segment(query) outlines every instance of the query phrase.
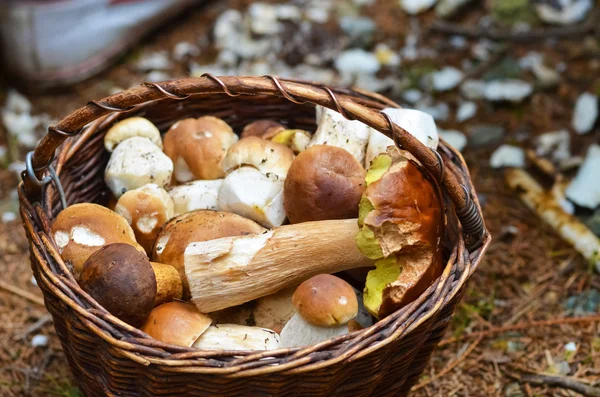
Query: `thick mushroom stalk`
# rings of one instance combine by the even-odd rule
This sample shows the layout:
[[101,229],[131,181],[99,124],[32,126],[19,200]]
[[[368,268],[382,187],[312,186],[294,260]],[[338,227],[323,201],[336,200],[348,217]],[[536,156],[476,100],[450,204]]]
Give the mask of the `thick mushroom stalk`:
[[358,223],[361,231],[356,236],[357,245],[362,253],[375,261],[376,269],[369,271],[364,292],[364,303],[369,312],[375,316],[381,318],[416,299],[442,272],[441,254],[439,248],[444,226],[441,198],[432,179],[427,179],[418,162],[410,154],[391,146],[387,152],[376,157],[372,162],[366,177],[367,187],[361,200]]
[[310,222],[281,226],[260,234],[252,234],[191,243],[187,246],[184,256],[185,271],[193,301],[201,312],[208,313],[244,303],[276,292],[291,285],[295,285],[315,275],[323,273],[333,273],[353,268],[370,266],[373,262],[359,251],[355,242],[355,237],[359,230],[356,219]]

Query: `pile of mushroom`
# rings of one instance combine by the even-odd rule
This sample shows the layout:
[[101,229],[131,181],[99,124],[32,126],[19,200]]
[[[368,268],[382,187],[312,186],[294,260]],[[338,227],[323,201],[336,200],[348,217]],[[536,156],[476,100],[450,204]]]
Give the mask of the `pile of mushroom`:
[[[106,133],[103,144],[110,155],[104,178],[114,198],[114,211],[97,204],[75,204],[62,211],[51,226],[59,253],[83,289],[115,317],[165,343],[211,350],[263,350],[307,346],[363,329],[417,298],[441,274],[442,260],[438,242],[444,231],[443,208],[438,186],[424,174],[418,161],[407,152],[397,149],[391,139],[358,121],[348,121],[337,112],[318,106],[315,133],[290,127],[273,120],[255,120],[236,133],[224,120],[211,116],[183,119],[174,123],[163,136],[150,120],[136,116],[116,122]],[[384,109],[392,120],[431,148],[437,148],[437,132],[432,118],[416,110]]]

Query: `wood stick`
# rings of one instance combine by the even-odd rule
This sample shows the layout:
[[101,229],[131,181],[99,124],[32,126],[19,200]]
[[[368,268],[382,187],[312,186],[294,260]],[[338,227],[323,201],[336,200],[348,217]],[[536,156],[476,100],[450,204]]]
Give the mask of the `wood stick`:
[[39,305],[44,306],[44,300],[40,297],[22,289],[16,286],[12,285],[0,280],[0,289],[2,289],[13,294],[23,298],[31,302],[35,303]]
[[185,270],[193,301],[202,313],[208,313],[244,303],[260,297],[272,294],[285,287],[299,283],[317,274],[337,272],[354,268],[372,266],[373,261],[365,257],[357,248],[355,238],[359,230],[356,219],[348,219],[300,223],[278,227],[259,235],[228,237],[202,242],[191,243],[186,249],[184,257]]
[[507,376],[517,380],[517,381],[536,385],[562,388],[574,391],[588,397],[600,397],[600,389],[598,388],[586,385],[573,378],[567,377],[533,374],[526,374],[522,375],[506,372]]

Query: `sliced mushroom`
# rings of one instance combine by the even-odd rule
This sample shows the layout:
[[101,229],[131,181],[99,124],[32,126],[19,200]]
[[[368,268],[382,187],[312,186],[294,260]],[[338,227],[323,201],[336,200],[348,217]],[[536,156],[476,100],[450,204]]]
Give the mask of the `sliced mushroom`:
[[142,137],[147,138],[159,148],[162,150],[162,140],[158,128],[150,121],[142,117],[131,117],[118,122],[111,127],[107,132],[104,138],[104,143],[105,147],[108,152],[113,152],[114,148],[121,142],[132,137]]
[[173,170],[173,164],[169,158],[153,143],[149,139],[141,137],[132,137],[121,142],[114,150],[107,165],[105,172],[105,180],[114,195],[118,198],[126,192],[148,184],[153,183],[164,188],[170,183]]
[[350,121],[337,112],[317,105],[317,121],[318,127],[309,144],[308,147],[316,145],[328,145],[340,147],[346,150],[355,157],[359,164],[364,165],[365,153],[370,131],[370,127],[359,121]]
[[292,129],[290,130],[284,130],[280,132],[271,139],[273,142],[285,145],[291,149],[295,155],[306,150],[311,138],[311,134],[307,131],[296,129]]
[[273,175],[282,180],[284,180],[291,165],[294,159],[294,155],[291,149],[284,145],[252,136],[240,140],[229,148],[222,164],[223,170],[228,174],[243,166],[251,166],[257,169],[265,176]]
[[153,248],[153,259],[158,262],[173,266],[180,272],[184,288],[183,298],[189,297],[189,289],[184,267],[184,253],[188,245],[193,242],[204,241],[230,236],[237,236],[247,234],[262,233],[265,229],[253,221],[232,213],[199,210],[180,215],[169,221],[158,235]]
[[103,246],[114,243],[127,243],[143,253],[145,249],[136,242],[134,233],[127,220],[118,214],[100,205],[89,203],[73,204],[58,214],[52,226],[52,232],[62,258],[73,266],[73,274],[78,278],[87,259]]
[[91,255],[85,263],[79,282],[82,288],[113,315],[134,326],[140,326],[144,322],[155,305],[164,301],[181,298],[181,280],[176,271],[169,270],[170,266],[162,265],[152,266],[146,255],[127,244],[117,243],[103,247]]
[[299,154],[290,167],[284,186],[284,205],[287,216],[291,223],[333,219],[346,219],[358,217],[358,205],[365,187],[365,170],[352,155],[345,150],[338,147],[325,145],[316,145]]
[[255,301],[254,307],[252,312],[256,326],[273,330],[280,333],[283,327],[297,311],[292,302],[292,297],[296,288],[292,287],[281,290],[274,294],[262,297]]
[[222,178],[214,180],[203,180],[195,181],[182,185],[174,187],[169,190],[169,194],[174,201],[175,215],[178,215],[196,210],[213,210],[217,211],[220,209],[218,201],[219,191],[223,182]]
[[255,136],[264,139],[271,139],[281,131],[285,129],[285,127],[276,121],[267,119],[255,121],[245,126],[241,134],[241,138],[245,138],[251,136]]
[[144,248],[148,254],[151,254],[154,242],[163,225],[174,216],[174,205],[173,201],[167,192],[162,188],[155,184],[149,184],[136,189],[128,191],[124,195],[120,197],[115,207],[115,212],[123,216],[133,228],[137,240]]
[[193,347],[206,350],[274,350],[280,348],[280,338],[278,334],[271,330],[263,328],[231,324],[220,324],[208,328],[197,340],[193,345]]
[[151,311],[146,321],[140,329],[155,339],[167,343],[187,347],[191,347],[202,334],[208,329],[212,322],[211,318],[199,312],[195,306],[188,303],[180,302],[169,302],[156,307]]
[[174,176],[177,181],[183,183],[198,179],[209,180],[221,178],[225,175],[221,164],[229,147],[238,140],[237,136],[226,122],[218,118],[210,116],[205,116],[197,119],[185,119],[177,122],[169,129],[164,138],[164,153],[174,162]]

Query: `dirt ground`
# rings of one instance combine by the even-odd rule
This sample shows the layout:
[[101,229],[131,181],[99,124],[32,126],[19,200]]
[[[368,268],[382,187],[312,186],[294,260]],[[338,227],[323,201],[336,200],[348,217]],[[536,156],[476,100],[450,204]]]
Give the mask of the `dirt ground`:
[[[600,385],[600,320],[597,306],[586,309],[593,294],[600,290],[600,278],[579,255],[521,203],[505,185],[503,171],[489,168],[489,157],[493,148],[466,149],[464,153],[483,204],[485,219],[494,239],[486,256],[471,281],[466,295],[443,342],[433,355],[431,362],[412,395],[419,396],[576,396],[577,392],[522,380],[528,376],[559,373],[564,379],[576,379],[581,385]],[[28,255],[28,246],[19,220],[0,224],[0,282],[31,294],[29,298],[0,289],[0,396],[80,396],[45,308],[39,304],[41,293],[32,283]],[[526,141],[537,134],[569,126],[573,104],[579,92],[600,90],[600,55],[583,51],[584,43],[572,39],[548,45],[541,43],[511,44],[506,51],[517,57],[533,49],[545,52],[547,59],[567,61],[569,67],[556,88],[538,92],[521,105],[507,106],[483,105],[476,117],[464,123],[446,122],[443,127],[463,130],[478,123],[495,123],[506,127],[505,142],[522,141],[520,131],[531,131]],[[144,75],[131,66],[136,54],[171,48],[180,40],[193,40],[208,30],[209,22],[227,6],[224,1],[210,7],[190,13],[154,34],[115,66],[95,78],[60,92],[28,94],[36,112],[45,112],[58,119],[90,100],[107,96],[114,87],[126,88],[144,81]],[[379,35],[400,35],[403,16],[394,11],[386,12],[383,1],[382,9],[367,9],[381,28]],[[15,200],[10,198],[17,181],[12,172],[2,169],[0,173],[0,212],[14,210]],[[589,141],[600,141],[600,130],[578,139],[572,145],[574,154],[583,154]],[[459,64],[462,53],[447,51],[435,60],[438,65]],[[32,337],[38,333],[49,337],[47,346],[32,347]],[[451,92],[440,96],[454,106],[457,94]],[[428,14],[422,17],[426,27],[432,17]],[[185,75],[186,69],[180,68],[174,75]],[[431,35],[427,40],[441,40],[439,36]],[[226,2],[234,6],[244,2]],[[581,309],[574,315],[574,306]],[[5,93],[0,93],[0,104]]]

